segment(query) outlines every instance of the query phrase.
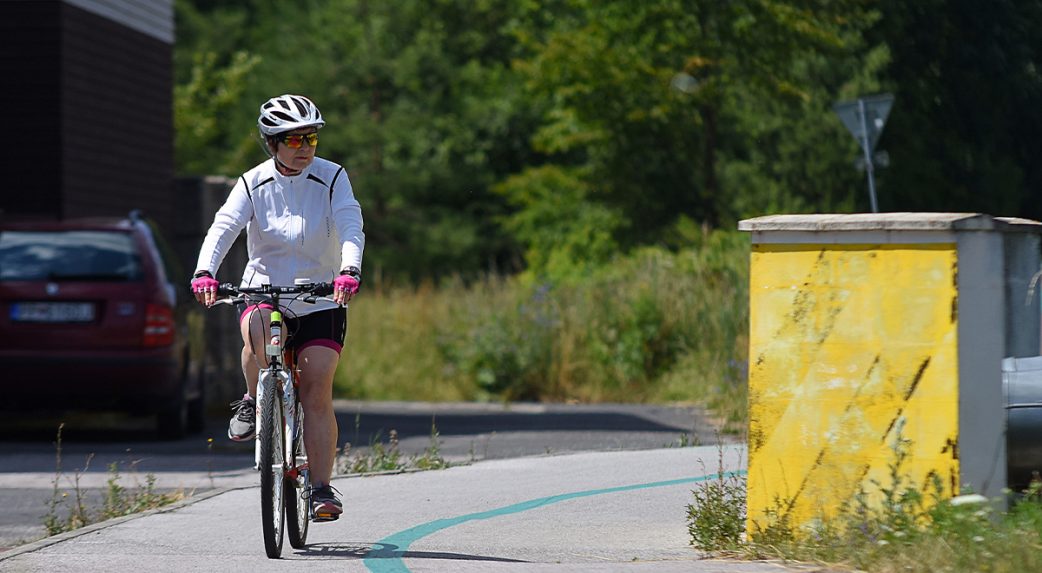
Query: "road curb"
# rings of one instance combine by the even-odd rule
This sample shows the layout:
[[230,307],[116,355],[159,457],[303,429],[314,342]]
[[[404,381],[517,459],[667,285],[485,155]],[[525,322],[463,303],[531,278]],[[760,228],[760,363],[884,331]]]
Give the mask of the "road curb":
[[[211,489],[191,496],[171,504],[137,513],[118,517],[91,524],[74,530],[43,538],[39,540],[21,545],[0,553],[0,562],[4,561],[22,554],[32,552],[78,537],[89,534],[133,520],[157,514],[175,511],[199,502],[233,491],[256,488],[260,485],[254,484]],[[333,480],[414,473],[424,471],[438,471],[434,470],[413,468],[404,468],[396,470],[386,470],[374,472],[339,474],[332,476]],[[453,463],[450,467],[465,466],[470,463]]]
[[33,552],[78,537],[89,534],[133,520],[151,515],[174,511],[211,498],[233,491],[258,487],[252,484],[251,486],[235,486],[210,490],[196,494],[174,503],[160,507],[95,523],[70,531],[47,537],[37,541],[18,546],[12,549],[0,553],[0,562],[4,561],[22,554]]

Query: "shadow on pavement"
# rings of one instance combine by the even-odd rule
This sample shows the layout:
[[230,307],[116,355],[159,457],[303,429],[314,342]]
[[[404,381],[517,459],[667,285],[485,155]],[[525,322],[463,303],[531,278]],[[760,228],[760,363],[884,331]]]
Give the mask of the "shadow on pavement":
[[[667,408],[672,411],[683,411],[667,420],[654,420],[639,410],[647,406],[613,405],[614,411],[607,411],[597,406],[561,406],[567,411],[524,412],[494,411],[481,413],[436,411],[420,412],[414,407],[399,412],[369,411],[364,405],[355,412],[338,411],[336,415],[341,436],[357,433],[364,438],[386,435],[393,428],[401,436],[429,436],[433,427],[443,436],[514,432],[578,431],[593,432],[658,432],[670,434],[697,432],[701,423],[693,409]],[[128,442],[154,442],[158,445],[200,440],[201,435],[224,439],[224,429],[227,419],[218,415],[211,416],[204,431],[180,440],[166,441],[157,439],[150,419],[110,414],[71,413],[35,414],[30,415],[11,413],[0,418],[0,447],[9,442],[55,442],[59,426],[63,424],[62,439],[66,444],[85,442],[101,443]],[[179,449],[174,446],[163,449]]]
[[[433,414],[407,414],[359,413],[357,426],[359,435],[367,438],[379,434],[386,435],[389,430],[395,429],[401,437],[416,436],[429,436],[434,427],[441,436],[462,436],[512,432],[582,431],[589,432],[661,432],[673,435],[692,431],[691,424],[685,426],[652,421],[641,416],[608,412],[588,412],[576,411],[543,413]],[[337,413],[341,436],[352,433],[356,427],[356,415]]]
[[[690,443],[712,443],[717,435],[698,408],[643,405],[495,405],[341,402],[338,406],[339,446],[350,441],[355,452],[387,439],[393,429],[405,448],[407,439],[412,448],[422,450],[429,442],[435,428],[442,444],[442,455],[474,458],[477,443],[484,444],[483,458],[542,454],[550,452],[653,448],[674,444],[679,436],[692,437]],[[0,459],[19,460],[3,471],[15,473],[54,470],[58,426],[64,422],[61,436],[63,455],[71,469],[89,453],[99,456],[89,471],[105,471],[107,462],[149,459],[142,467],[164,471],[222,471],[252,465],[253,442],[235,443],[226,438],[227,417],[210,417],[204,431],[178,440],[158,440],[149,419],[115,415],[65,414],[48,416],[0,416]],[[489,452],[489,440],[495,447]]]

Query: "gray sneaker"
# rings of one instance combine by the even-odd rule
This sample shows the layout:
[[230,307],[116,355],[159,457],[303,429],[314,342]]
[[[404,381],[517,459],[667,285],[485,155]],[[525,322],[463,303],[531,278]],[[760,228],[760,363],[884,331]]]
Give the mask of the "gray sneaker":
[[339,517],[343,510],[342,504],[336,495],[337,491],[331,486],[327,484],[319,487],[313,487],[311,494],[311,505],[312,521],[317,522],[336,521]]
[[254,438],[256,427],[256,403],[254,398],[246,393],[241,400],[234,401],[230,404],[235,413],[229,422],[228,437],[234,441],[247,441]]

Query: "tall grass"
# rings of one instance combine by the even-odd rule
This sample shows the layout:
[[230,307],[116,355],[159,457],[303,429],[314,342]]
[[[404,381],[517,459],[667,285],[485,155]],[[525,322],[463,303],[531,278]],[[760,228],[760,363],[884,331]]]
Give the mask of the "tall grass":
[[691,248],[678,252],[647,248],[582,276],[558,278],[534,277],[489,277],[471,285],[452,279],[439,286],[368,290],[351,305],[348,340],[336,381],[336,392],[341,397],[378,399],[453,400],[516,400],[602,402],[666,402],[687,401],[708,403],[734,423],[744,419],[748,308],[748,237],[734,232],[710,232]]
[[790,521],[785,500],[777,500],[780,509],[766,527],[756,526],[747,538],[737,526],[746,512],[746,490],[744,481],[724,474],[722,462],[718,478],[693,491],[693,503],[688,506],[688,522],[692,545],[707,551],[750,558],[825,564],[830,571],[870,571],[874,573],[1011,573],[1042,571],[1042,482],[1032,483],[1025,492],[1006,492],[1009,510],[1000,510],[1002,499],[991,500],[972,494],[948,498],[938,477],[920,489],[907,478],[911,441],[899,437],[893,444],[889,480],[870,484],[880,495],[880,500],[870,503],[868,491],[862,490],[842,507],[836,516],[797,527]]

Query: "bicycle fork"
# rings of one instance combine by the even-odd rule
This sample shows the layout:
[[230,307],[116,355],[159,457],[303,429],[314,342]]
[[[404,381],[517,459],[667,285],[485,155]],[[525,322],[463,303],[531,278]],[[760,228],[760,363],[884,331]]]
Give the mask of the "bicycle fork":
[[283,370],[279,372],[287,376],[282,382],[283,398],[286,428],[285,455],[292,476],[295,480],[298,471],[302,469],[298,464],[296,446],[302,430],[302,420],[298,419],[296,390],[293,378]]
[[[292,385],[289,380],[289,376],[284,370],[280,369],[276,370],[276,374],[273,378],[272,369],[268,368],[260,371],[258,381],[256,401],[259,409],[263,402],[263,398],[266,393],[270,391],[278,391],[280,384],[284,388]],[[260,441],[258,438],[255,442],[255,469],[260,470]],[[266,423],[263,415],[256,415],[256,435],[260,437],[263,424]],[[287,436],[287,442],[284,447],[284,456],[290,448],[289,436]],[[274,421],[277,423],[282,418],[277,411]],[[290,425],[294,423],[288,416],[286,420]],[[286,415],[295,418],[295,414],[290,415]],[[284,457],[287,461],[290,458]]]
[[[282,356],[282,316],[278,310],[274,310],[270,316],[269,324],[270,340],[265,349],[265,353],[268,359],[268,367],[259,371],[256,401],[259,409],[264,402],[264,397],[268,391],[277,391],[281,387],[286,393],[283,398],[291,398],[293,390],[289,375],[281,362]],[[275,421],[290,422],[290,417],[286,413],[285,404],[292,403],[283,401],[282,412],[275,412]],[[261,470],[260,455],[261,445],[258,438],[255,442],[255,469]],[[287,453],[292,451],[291,441],[284,440],[283,449],[283,461],[290,460]],[[263,415],[257,415],[256,420],[256,436],[261,436],[262,425],[265,423]],[[291,418],[296,418],[294,413]]]

